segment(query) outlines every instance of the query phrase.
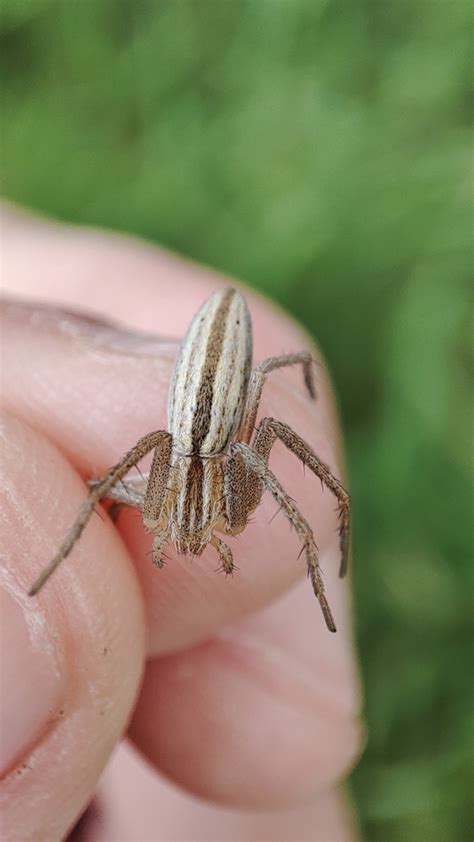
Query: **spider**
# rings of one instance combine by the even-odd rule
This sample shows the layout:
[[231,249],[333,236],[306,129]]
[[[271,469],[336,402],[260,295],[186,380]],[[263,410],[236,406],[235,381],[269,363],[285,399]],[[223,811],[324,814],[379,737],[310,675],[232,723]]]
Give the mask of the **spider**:
[[[235,568],[231,550],[218,535],[237,535],[245,529],[250,515],[259,504],[265,488],[271,493],[294,527],[306,556],[308,574],[329,631],[336,632],[336,626],[325,595],[313,533],[307,522],[268,466],[269,456],[274,442],[278,439],[316,474],[338,501],[341,557],[340,576],[345,576],[348,565],[350,501],[347,491],[306,442],[286,424],[274,418],[262,418],[255,432],[255,421],[266,376],[275,369],[301,364],[309,397],[316,399],[311,355],[305,351],[267,358],[251,371],[252,351],[252,329],[249,311],[243,296],[233,288],[225,288],[214,293],[205,301],[194,317],[179,350],[169,391],[168,410],[169,431],[161,430],[146,434],[103,477],[89,480],[90,491],[52,561],[41,573],[29,591],[30,596],[37,593],[75,545],[100,499],[109,498],[115,510],[125,505],[140,508],[144,526],[153,533],[152,558],[158,568],[163,567],[163,547],[171,540],[179,553],[201,554],[208,543],[218,552],[224,574],[231,575]],[[149,474],[137,479],[123,478],[150,451],[154,451]]]

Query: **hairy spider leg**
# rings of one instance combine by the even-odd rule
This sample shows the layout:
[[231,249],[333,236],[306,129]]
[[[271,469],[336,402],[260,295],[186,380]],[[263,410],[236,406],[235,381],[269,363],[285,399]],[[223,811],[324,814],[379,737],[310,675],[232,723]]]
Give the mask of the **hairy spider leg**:
[[134,447],[130,450],[100,479],[84,501],[73,524],[68,531],[56,554],[48,566],[44,568],[28,592],[31,597],[38,593],[55,570],[69,554],[82,533],[90,518],[97,503],[109,494],[111,488],[139,461],[151,450],[170,437],[169,433],[165,431],[157,431],[148,434],[141,438]]
[[249,383],[244,413],[237,440],[250,443],[254,430],[257,413],[265,381],[269,373],[280,368],[301,364],[303,368],[304,381],[309,394],[312,399],[316,399],[316,393],[312,368],[313,360],[310,353],[306,351],[267,358],[257,365],[252,372]]
[[[252,446],[267,464],[274,442],[278,439],[305,465],[309,468],[334,495],[338,501],[339,521],[339,532],[341,559],[339,574],[340,578],[344,578],[348,567],[350,543],[350,496],[341,483],[334,475],[326,464],[317,456],[309,445],[294,431],[286,424],[273,418],[263,418],[260,423]],[[254,497],[252,504],[256,503]]]
[[228,484],[228,490],[231,495],[236,491],[233,487],[233,468],[236,457],[240,457],[245,465],[263,486],[268,489],[287,516],[294,528],[305,550],[308,572],[315,594],[318,599],[328,629],[332,632],[336,632],[336,626],[324,592],[324,584],[320,573],[317,556],[317,549],[311,528],[293,501],[285,491],[262,457],[248,444],[241,442],[235,442],[230,448],[226,471],[229,475]]

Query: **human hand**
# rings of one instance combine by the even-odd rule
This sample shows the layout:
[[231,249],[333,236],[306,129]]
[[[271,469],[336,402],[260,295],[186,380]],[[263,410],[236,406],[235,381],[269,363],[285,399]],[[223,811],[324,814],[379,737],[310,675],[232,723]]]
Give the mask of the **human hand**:
[[[282,515],[268,524],[276,506],[266,494],[252,524],[231,544],[239,570],[231,581],[217,574],[213,547],[191,563],[168,548],[169,564],[160,572],[150,564],[150,542],[137,511],[124,511],[115,527],[106,516],[93,518],[71,555],[34,600],[25,596],[29,586],[56,550],[85,495],[83,477],[101,474],[145,432],[166,427],[166,397],[177,344],[155,336],[181,337],[201,301],[224,281],[216,274],[148,246],[121,237],[44,223],[7,208],[4,212],[3,290],[18,302],[3,304],[2,565],[2,714],[0,747],[2,824],[6,840],[62,840],[92,798],[103,769],[129,724],[129,738],[152,764],[145,769],[128,750],[120,749],[100,782],[99,797],[101,821],[89,826],[87,838],[96,842],[124,840],[347,840],[355,838],[344,802],[335,788],[352,763],[360,745],[357,682],[349,629],[347,586],[337,579],[339,560],[334,498],[283,448],[275,447],[271,467],[313,525],[328,594],[338,628],[337,635],[328,634],[298,554],[298,541]],[[299,371],[274,372],[266,382],[260,414],[285,419],[340,476],[339,432],[326,373],[318,366],[318,401],[313,405],[305,395]],[[253,318],[255,359],[308,346],[308,340],[295,324],[260,298],[246,292]],[[73,316],[70,311],[86,312],[99,320]],[[162,774],[193,795],[174,789]],[[121,329],[99,319],[121,322]]]

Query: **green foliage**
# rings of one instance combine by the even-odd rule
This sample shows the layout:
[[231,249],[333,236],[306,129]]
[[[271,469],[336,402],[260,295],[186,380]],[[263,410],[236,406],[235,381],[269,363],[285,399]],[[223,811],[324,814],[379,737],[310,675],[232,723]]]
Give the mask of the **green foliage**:
[[465,0],[165,0],[79,0],[4,0],[0,53],[4,76],[2,149],[7,196],[66,219],[135,232],[237,276],[270,294],[298,316],[319,340],[335,375],[346,429],[355,508],[355,584],[357,628],[365,686],[369,744],[352,782],[366,838],[378,842],[450,842],[472,838],[467,796],[473,779],[467,748],[473,733],[469,649],[469,594],[472,547],[472,417],[468,394],[470,323],[467,304],[472,262],[471,238],[472,209],[467,179],[471,151],[468,119],[471,21]]

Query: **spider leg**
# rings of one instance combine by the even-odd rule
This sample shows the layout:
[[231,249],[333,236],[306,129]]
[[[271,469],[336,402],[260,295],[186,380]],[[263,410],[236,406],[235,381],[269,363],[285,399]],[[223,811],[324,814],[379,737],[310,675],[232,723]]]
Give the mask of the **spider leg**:
[[308,351],[301,352],[271,357],[258,364],[251,374],[248,388],[246,404],[240,429],[237,439],[249,444],[253,433],[260,400],[267,375],[272,371],[281,368],[298,364],[302,364],[305,384],[311,398],[315,400],[316,396],[312,367],[313,359]]
[[107,496],[112,487],[122,479],[132,467],[154,448],[171,441],[171,435],[165,431],[157,431],[146,435],[140,439],[134,447],[130,450],[100,479],[84,501],[79,510],[77,517],[68,531],[56,554],[51,561],[43,570],[33,584],[29,591],[30,596],[37,594],[51,575],[69,554],[82,533],[94,510],[96,503]]
[[317,554],[317,549],[311,528],[293,501],[285,491],[275,476],[268,467],[264,458],[246,443],[236,442],[230,446],[227,468],[231,465],[232,461],[236,456],[240,457],[245,465],[264,487],[268,489],[287,516],[301,541],[306,554],[308,573],[311,580],[314,592],[319,602],[328,629],[332,632],[336,631],[335,623],[324,592],[324,585],[319,568]]
[[[144,501],[146,488],[149,476],[149,474],[145,474],[141,477],[133,477],[126,480],[121,480],[109,490],[106,496],[112,503],[117,504],[118,511],[125,506],[141,508]],[[94,478],[88,481],[89,488],[94,489],[102,482],[101,478]],[[110,516],[112,506],[109,512]]]
[[214,546],[218,553],[222,564],[222,569],[227,576],[233,574],[235,567],[231,550],[220,538],[213,534],[209,542],[213,546]]
[[169,531],[165,529],[159,529],[154,536],[152,548],[152,557],[154,565],[159,568],[163,568],[165,564],[163,556],[163,549],[168,540]]
[[249,479],[249,471],[243,458],[239,453],[235,453],[227,460],[224,471],[224,495],[227,526],[229,532],[235,535],[243,531],[247,523],[249,510],[247,496],[247,490]]
[[156,446],[152,461],[144,499],[142,511],[143,515],[143,522],[146,527],[155,531],[157,529],[167,489],[168,480],[170,472],[170,467],[172,447],[172,438],[169,433],[167,438],[163,440]]
[[[334,495],[338,501],[339,515],[339,530],[341,557],[339,576],[343,578],[347,571],[349,557],[350,539],[350,496],[341,483],[333,474],[328,466],[319,458],[305,441],[287,425],[273,418],[264,418],[260,423],[253,444],[253,448],[267,463],[272,446],[277,438],[306,465],[310,468],[321,481]],[[256,494],[252,499],[252,505],[255,501]],[[259,502],[258,498],[255,505]]]

